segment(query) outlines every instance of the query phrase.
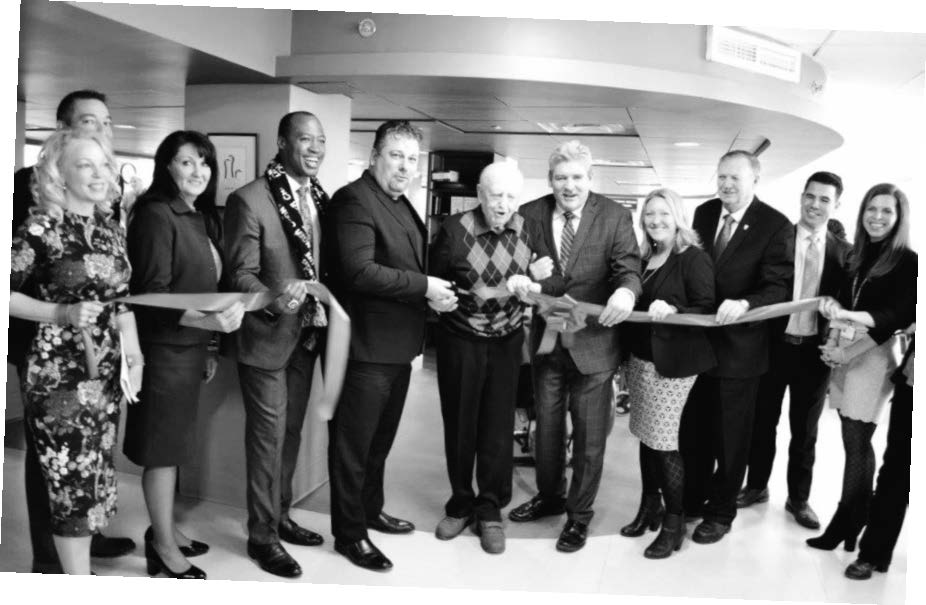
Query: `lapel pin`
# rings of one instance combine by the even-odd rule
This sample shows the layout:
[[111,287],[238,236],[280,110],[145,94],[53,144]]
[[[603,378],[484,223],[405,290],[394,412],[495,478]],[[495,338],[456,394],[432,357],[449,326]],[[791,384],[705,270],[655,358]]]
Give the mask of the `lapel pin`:
[[744,231],[748,230],[749,228],[749,224],[744,224],[743,227]]

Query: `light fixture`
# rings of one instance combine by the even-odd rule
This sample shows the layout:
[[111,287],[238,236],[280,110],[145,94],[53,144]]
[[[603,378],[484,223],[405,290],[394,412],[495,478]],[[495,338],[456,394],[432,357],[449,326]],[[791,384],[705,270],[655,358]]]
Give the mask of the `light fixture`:
[[376,25],[372,18],[363,18],[358,24],[358,31],[361,37],[366,38],[372,37],[376,31]]
[[673,146],[684,148],[689,148],[698,147],[701,145],[697,142],[691,141],[681,141],[679,142],[675,142]]
[[129,124],[114,124],[113,123],[112,128],[116,129],[125,130],[135,130],[136,126]]

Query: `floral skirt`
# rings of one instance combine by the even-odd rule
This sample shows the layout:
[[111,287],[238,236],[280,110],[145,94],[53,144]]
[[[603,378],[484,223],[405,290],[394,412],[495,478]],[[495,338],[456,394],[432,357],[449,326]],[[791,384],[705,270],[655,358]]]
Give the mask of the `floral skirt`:
[[653,363],[631,355],[626,365],[626,374],[630,405],[630,417],[629,426],[631,433],[652,449],[662,451],[678,450],[678,438],[681,415],[689,393],[697,377],[673,378],[664,377],[657,372]]
[[49,392],[24,386],[25,412],[49,495],[52,534],[60,536],[71,537],[89,536],[108,524],[108,520],[116,513],[117,485],[113,456],[120,413],[119,397],[114,379],[99,379],[80,380],[72,389],[62,388]]

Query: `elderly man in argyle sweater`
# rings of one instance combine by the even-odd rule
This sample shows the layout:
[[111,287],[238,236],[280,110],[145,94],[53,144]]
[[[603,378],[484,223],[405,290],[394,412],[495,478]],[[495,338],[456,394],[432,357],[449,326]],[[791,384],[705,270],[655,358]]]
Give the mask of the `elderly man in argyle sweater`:
[[[472,523],[486,553],[503,553],[505,541],[500,511],[511,498],[513,418],[523,338],[522,324],[526,307],[516,296],[504,294],[507,278],[528,273],[532,255],[531,240],[524,218],[516,213],[524,178],[513,163],[497,162],[483,169],[478,187],[479,208],[446,218],[431,250],[429,274],[453,281],[460,290],[457,305],[442,312],[437,337],[437,367],[447,464],[452,494],[446,505],[446,517],[437,525],[436,536],[449,541]],[[472,488],[474,465],[478,493]],[[549,259],[538,266],[553,266]]]

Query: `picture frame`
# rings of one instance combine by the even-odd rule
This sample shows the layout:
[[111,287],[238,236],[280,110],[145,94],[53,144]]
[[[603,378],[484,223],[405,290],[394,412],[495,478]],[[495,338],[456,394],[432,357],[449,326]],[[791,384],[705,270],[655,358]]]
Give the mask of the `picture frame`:
[[215,147],[218,172],[217,178],[216,201],[217,207],[224,208],[228,197],[231,193],[257,177],[257,147],[258,135],[249,133],[208,133],[208,137]]

